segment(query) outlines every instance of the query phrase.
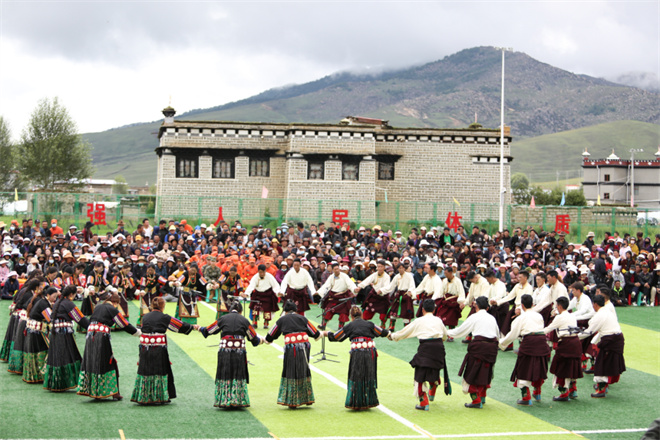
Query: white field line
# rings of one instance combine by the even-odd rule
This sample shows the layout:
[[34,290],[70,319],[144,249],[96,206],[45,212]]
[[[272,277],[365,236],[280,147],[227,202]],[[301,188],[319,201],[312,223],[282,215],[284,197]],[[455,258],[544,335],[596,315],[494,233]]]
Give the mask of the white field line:
[[[295,437],[289,438],[279,437],[280,440],[347,440],[410,439],[431,438],[440,439],[487,437],[539,436],[540,435],[592,434],[609,433],[624,433],[645,432],[649,428],[615,429],[591,430],[576,430],[517,432],[505,432],[485,433],[463,434],[444,434],[434,435],[423,429],[381,404],[376,408],[401,423],[413,430],[421,434],[417,436],[375,436],[371,437],[367,436],[345,437],[330,436],[322,437]],[[310,369],[316,373],[321,375],[346,391],[347,385],[340,380],[313,365],[309,365]],[[285,349],[274,343],[269,345],[283,353]],[[200,302],[210,309],[216,312],[216,308],[203,301]],[[251,440],[272,440],[271,436],[266,438],[256,438]],[[244,439],[214,439],[217,440],[246,440]],[[177,440],[175,439],[162,439],[165,440]]]
[[[602,430],[546,431],[514,432],[483,433],[465,434],[451,434],[431,435],[431,438],[440,439],[444,439],[486,437],[506,437],[525,436],[587,434],[629,433],[642,432],[647,431],[647,428],[634,428],[630,429],[606,429]],[[315,437],[287,437],[278,438],[281,440],[381,440],[416,439],[428,439],[430,436],[422,435],[399,435],[397,436],[363,436],[343,437],[337,436]],[[212,440],[273,440],[273,437],[262,437],[260,438],[215,438]],[[5,439],[8,440],[68,440],[65,438],[59,438],[57,439]],[[160,439],[163,440],[210,440],[208,439],[194,438],[186,439]],[[104,440],[102,439],[87,439],[90,440]]]
[[[390,417],[418,433],[426,437],[431,437],[431,434],[400,415],[381,404],[375,408],[379,410]],[[335,377],[311,364],[309,366],[311,371],[321,375],[331,382],[345,390],[347,390],[347,385]],[[271,342],[270,346],[278,350],[283,353],[285,349],[277,344]],[[213,310],[217,310],[207,303],[202,301],[205,306]]]

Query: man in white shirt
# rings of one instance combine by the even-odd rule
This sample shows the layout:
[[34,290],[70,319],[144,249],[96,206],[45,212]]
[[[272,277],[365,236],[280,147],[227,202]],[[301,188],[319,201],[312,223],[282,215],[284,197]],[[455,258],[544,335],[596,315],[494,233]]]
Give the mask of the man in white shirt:
[[[559,297],[556,302],[558,313],[550,324],[544,328],[544,334],[554,332],[558,340],[555,350],[555,354],[550,367],[550,372],[556,376],[553,382],[553,387],[557,386],[561,395],[553,397],[553,401],[568,401],[572,398],[577,398],[577,379],[582,378],[583,374],[581,366],[582,350],[582,345],[574,332],[577,327],[577,321],[574,314],[568,312],[569,303],[568,299],[564,297]],[[567,388],[566,380],[569,383]]]
[[433,263],[428,264],[429,269],[422,281],[416,288],[413,293],[414,297],[418,299],[420,305],[417,312],[416,317],[420,317],[424,314],[421,305],[426,298],[431,299],[436,296],[439,297],[442,291],[442,281],[439,275],[437,275],[437,265]]
[[[523,271],[518,274],[518,282],[507,296],[495,302],[498,306],[509,303],[512,300],[514,300],[514,307],[509,310],[500,328],[501,334],[505,335],[510,331],[512,324],[521,313],[521,298],[525,295],[533,295],[533,290],[528,281],[529,274],[525,271]],[[507,350],[513,350],[512,346],[507,348]]]
[[498,332],[500,327],[504,323],[510,307],[508,302],[498,303],[508,295],[506,288],[506,284],[497,278],[495,272],[492,270],[488,270],[485,275],[486,279],[490,286],[489,301],[490,306],[487,311],[495,318],[498,325]]
[[457,328],[448,330],[448,337],[461,337],[468,334],[472,334],[473,338],[469,345],[463,362],[458,374],[463,377],[462,385],[464,394],[469,394],[473,401],[464,405],[468,408],[482,408],[486,398],[486,392],[490,385],[493,375],[493,368],[496,361],[498,347],[499,329],[495,318],[487,312],[489,304],[487,299],[482,296],[475,301],[477,312],[469,317]]
[[541,315],[532,311],[533,302],[532,295],[524,294],[521,299],[521,313],[514,321],[508,334],[499,341],[500,348],[504,350],[516,339],[522,337],[518,353],[518,357],[511,376],[511,380],[515,387],[521,388],[522,399],[518,400],[516,404],[525,405],[532,405],[529,387],[533,387],[533,396],[537,401],[541,401],[541,388],[547,376],[549,358],[551,351],[546,341],[546,337],[544,332],[543,319]]
[[605,398],[607,393],[608,385],[619,381],[620,374],[626,370],[623,353],[624,349],[624,339],[616,315],[605,306],[605,297],[601,295],[595,295],[593,305],[596,312],[589,322],[589,327],[578,336],[582,339],[595,334],[592,343],[597,345],[598,351],[594,367],[594,382],[596,382],[596,392],[590,395],[594,398]]
[[305,312],[310,309],[309,304],[310,300],[316,292],[313,279],[307,270],[301,267],[301,259],[295,258],[292,269],[288,270],[282,281],[280,288],[280,294],[285,295],[284,300],[289,299],[295,302],[298,307],[297,313],[304,316]]
[[[461,315],[461,309],[460,305],[465,303],[465,291],[462,282],[459,277],[455,276],[454,268],[451,266],[447,266],[444,271],[446,278],[442,280],[441,291],[437,297],[433,296],[436,306],[436,315],[442,319],[444,325],[449,328],[453,328],[457,325]],[[447,341],[452,341],[454,337],[450,337]]]
[[[577,322],[577,326],[581,328],[587,328],[589,320],[594,316],[595,312],[591,300],[588,295],[584,294],[584,284],[578,281],[569,286],[569,290],[573,296],[569,303],[568,310],[573,312],[572,314],[575,318]],[[582,339],[582,370],[588,374],[593,373],[593,366],[595,358],[595,353],[591,345],[592,335]],[[588,362],[591,362],[591,368],[588,367]]]
[[[477,272],[468,272],[467,279],[470,283],[470,287],[465,302],[460,305],[461,310],[467,306],[471,309],[468,317],[476,312],[474,304],[475,300],[480,297],[485,297],[489,300],[490,290],[490,285],[486,279]],[[462,343],[468,343],[472,340],[472,336],[468,335],[465,339],[462,340]]]
[[324,311],[322,323],[320,329],[325,330],[327,322],[330,321],[335,314],[339,314],[339,329],[343,328],[344,324],[348,321],[351,304],[350,300],[353,298],[357,286],[346,273],[341,272],[339,264],[333,261],[332,266],[333,273],[320,288],[317,293],[322,297],[321,306]]
[[533,295],[534,305],[532,310],[542,315],[544,320],[544,325],[547,326],[550,320],[553,304],[551,297],[551,288],[547,283],[546,285],[547,277],[543,272],[536,275],[536,283],[538,287],[534,290]]
[[547,283],[550,287],[551,293],[551,300],[553,304],[553,314],[557,313],[556,312],[556,299],[559,297],[564,297],[569,298],[567,289],[565,285],[559,280],[559,276],[557,271],[553,270],[548,272],[547,277]]
[[361,290],[366,288],[368,292],[363,303],[364,310],[363,319],[370,320],[378,313],[383,329],[386,325],[387,315],[390,305],[387,288],[390,286],[390,279],[389,275],[385,273],[386,262],[380,259],[377,263],[377,271],[373,273],[359,283],[356,290],[356,294]]
[[393,298],[389,311],[390,324],[389,331],[394,331],[397,318],[402,318],[404,327],[409,324],[414,315],[413,291],[415,290],[415,282],[412,273],[407,270],[408,264],[400,264],[397,269],[398,273],[394,276],[386,290],[389,295]]
[[437,388],[441,382],[439,373],[440,369],[444,369],[445,387],[445,393],[450,395],[451,391],[445,360],[445,350],[443,341],[447,336],[447,331],[441,319],[434,315],[435,305],[431,298],[426,298],[420,306],[423,315],[401,330],[391,334],[387,337],[395,342],[412,337],[417,337],[420,343],[416,354],[410,363],[415,370],[415,395],[419,398],[419,402],[415,409],[429,411],[429,402],[434,400]]
[[272,313],[279,310],[277,294],[278,296],[279,292],[280,286],[272,275],[266,271],[266,266],[261,263],[258,267],[258,272],[252,278],[245,292],[241,295],[250,299],[250,309],[252,310],[253,322],[253,326],[257,329],[260,312],[263,312],[264,320],[264,329],[268,329],[269,323],[272,318]]

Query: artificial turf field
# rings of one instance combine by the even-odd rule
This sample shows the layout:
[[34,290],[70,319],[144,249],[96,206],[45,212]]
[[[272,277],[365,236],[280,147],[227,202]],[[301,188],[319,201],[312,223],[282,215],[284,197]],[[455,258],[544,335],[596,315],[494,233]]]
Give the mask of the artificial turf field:
[[[379,350],[378,369],[380,407],[361,412],[344,409],[349,343],[326,343],[326,349],[339,363],[323,361],[312,365],[312,378],[316,401],[314,405],[293,410],[276,404],[281,368],[281,339],[270,345],[248,346],[248,358],[251,363],[249,392],[252,407],[245,410],[221,410],[213,407],[218,335],[205,339],[196,331],[187,336],[169,333],[169,349],[178,395],[171,405],[145,407],[129,402],[137,369],[138,339],[123,332],[113,332],[113,349],[119,365],[122,402],[96,401],[71,392],[50,394],[40,386],[23,383],[19,376],[5,372],[6,364],[0,364],[0,438],[29,439],[69,438],[74,439],[97,439],[118,438],[120,428],[129,439],[217,438],[344,439],[508,438],[517,439],[639,439],[651,422],[660,415],[658,400],[660,389],[660,308],[617,308],[626,342],[625,353],[627,370],[605,399],[590,399],[593,376],[589,375],[578,381],[579,398],[568,402],[552,402],[551,376],[543,387],[543,400],[528,408],[514,404],[520,395],[509,380],[516,356],[513,352],[499,352],[493,381],[484,409],[467,409],[462,405],[470,399],[462,393],[458,371],[467,347],[458,341],[445,344],[453,393],[450,397],[439,392],[428,412],[414,410],[413,371],[408,362],[417,350],[417,340],[407,340],[395,343],[382,338],[376,341]],[[215,319],[214,305],[200,304],[200,325],[208,325]],[[135,323],[139,311],[134,301],[130,306],[130,322]],[[8,321],[7,312],[0,313],[0,331],[4,334]],[[306,316],[317,323],[318,308],[314,307]],[[76,337],[82,354],[85,336],[77,333]],[[321,341],[312,342],[312,354],[320,351]],[[169,303],[166,311],[174,315],[174,304]],[[328,327],[336,328],[336,317]],[[2,301],[0,307],[9,306],[9,301]]]

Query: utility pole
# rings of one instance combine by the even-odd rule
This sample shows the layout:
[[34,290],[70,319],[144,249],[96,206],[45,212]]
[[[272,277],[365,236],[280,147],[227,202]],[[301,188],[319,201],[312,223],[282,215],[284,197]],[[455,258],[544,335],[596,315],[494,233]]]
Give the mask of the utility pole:
[[504,95],[505,73],[505,52],[513,50],[510,48],[499,47],[495,49],[502,50],[502,71],[501,94],[501,114],[500,137],[500,191],[499,214],[499,230],[500,232],[504,230],[504,197],[506,190],[504,183],[504,105]]

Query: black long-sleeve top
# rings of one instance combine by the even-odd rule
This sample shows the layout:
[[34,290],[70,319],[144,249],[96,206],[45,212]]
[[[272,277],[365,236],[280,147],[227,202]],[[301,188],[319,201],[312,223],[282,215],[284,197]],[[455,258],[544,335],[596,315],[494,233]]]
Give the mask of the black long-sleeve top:
[[168,330],[188,335],[193,330],[193,326],[189,324],[157,310],[145,314],[142,318],[142,329],[143,334],[164,333]]
[[328,333],[328,341],[340,342],[346,339],[352,339],[360,337],[372,338],[381,337],[386,337],[389,333],[389,331],[376,325],[372,322],[361,319],[357,319],[347,324],[341,329],[334,333]]
[[253,346],[259,345],[260,339],[249,320],[233,310],[231,313],[224,315],[218,320],[207,327],[200,328],[200,331],[205,338],[214,334],[220,333],[224,336],[242,336],[249,340]]
[[271,342],[276,339],[282,334],[286,335],[294,333],[305,333],[309,336],[316,339],[320,336],[320,333],[313,324],[308,321],[304,316],[294,313],[288,313],[279,318],[278,320],[266,337],[267,342]]
[[105,325],[109,327],[115,324],[120,328],[132,335],[133,335],[139,331],[126,320],[120,312],[111,303],[104,303],[95,307],[94,311],[90,318],[90,322],[97,322]]
[[51,318],[52,321],[61,321],[70,322],[75,321],[82,327],[86,329],[89,325],[89,320],[82,313],[79,309],[73,302],[68,299],[63,299],[56,307],[56,311],[54,308]]

